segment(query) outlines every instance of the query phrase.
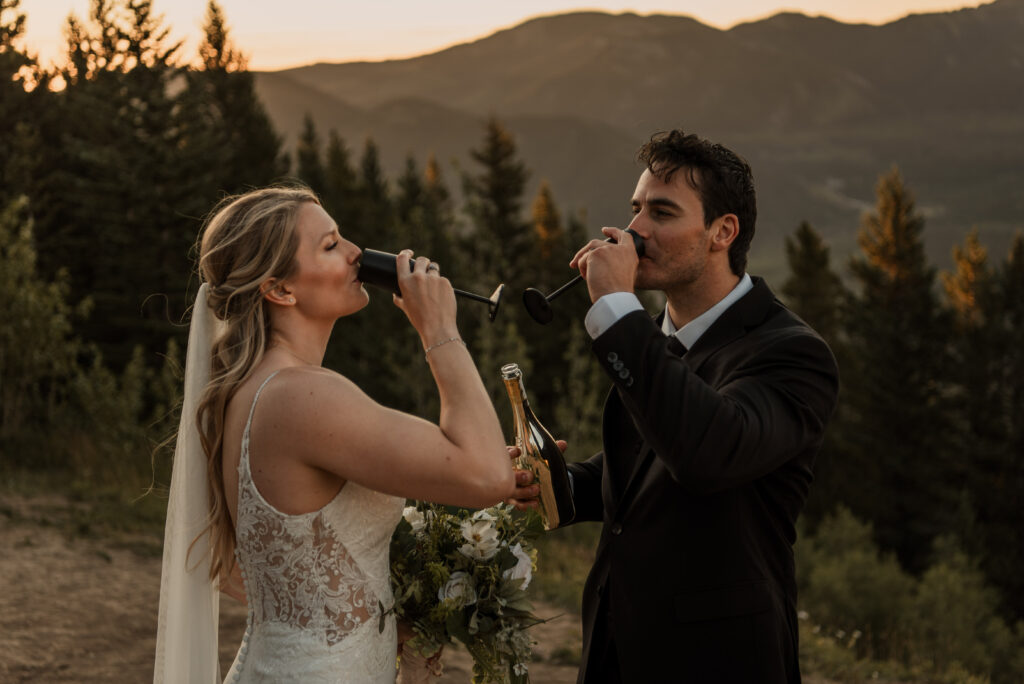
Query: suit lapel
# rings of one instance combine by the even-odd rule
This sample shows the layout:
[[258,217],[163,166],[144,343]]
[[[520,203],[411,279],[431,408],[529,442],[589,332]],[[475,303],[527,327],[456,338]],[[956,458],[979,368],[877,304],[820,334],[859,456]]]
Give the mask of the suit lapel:
[[[746,331],[765,321],[775,297],[762,278],[752,277],[754,288],[722,314],[682,358],[689,368],[696,373],[707,359],[719,349],[744,335]],[[655,453],[644,440],[636,456],[630,474],[620,488],[616,481],[611,488],[614,504],[611,513],[613,518],[622,516],[635,498],[655,458]],[[609,396],[606,410],[621,412],[618,419],[625,421],[619,428],[628,428],[632,433],[639,433],[615,388]],[[660,327],[664,312],[655,318]],[[620,477],[625,468],[618,468],[615,475]],[[617,453],[618,458],[629,457],[622,453]]]
[[750,329],[763,322],[767,316],[774,300],[774,295],[762,278],[752,276],[753,289],[741,298],[721,315],[697,341],[684,357],[691,370],[698,371],[705,361],[721,348],[741,337]]

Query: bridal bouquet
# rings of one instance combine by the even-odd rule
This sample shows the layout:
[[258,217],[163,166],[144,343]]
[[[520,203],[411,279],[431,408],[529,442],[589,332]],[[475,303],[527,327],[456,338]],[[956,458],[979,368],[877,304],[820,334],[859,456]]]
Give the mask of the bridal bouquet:
[[519,514],[506,503],[472,513],[439,505],[422,503],[407,507],[391,541],[391,574],[396,616],[411,625],[416,635],[402,647],[429,657],[454,638],[463,643],[474,660],[473,682],[528,683],[527,667],[533,643],[524,630],[542,621],[533,614],[526,592],[536,568],[537,552],[532,542],[543,529],[539,516]]

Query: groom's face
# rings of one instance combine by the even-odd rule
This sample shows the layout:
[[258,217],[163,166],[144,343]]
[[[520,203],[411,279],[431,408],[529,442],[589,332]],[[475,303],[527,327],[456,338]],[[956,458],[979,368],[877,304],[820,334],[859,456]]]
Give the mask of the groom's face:
[[708,268],[711,252],[711,229],[704,224],[704,213],[699,194],[689,183],[687,169],[680,169],[667,181],[654,174],[648,168],[641,176],[632,197],[633,218],[629,226],[645,240],[645,254],[639,261],[635,284],[637,288],[666,291],[697,282]]

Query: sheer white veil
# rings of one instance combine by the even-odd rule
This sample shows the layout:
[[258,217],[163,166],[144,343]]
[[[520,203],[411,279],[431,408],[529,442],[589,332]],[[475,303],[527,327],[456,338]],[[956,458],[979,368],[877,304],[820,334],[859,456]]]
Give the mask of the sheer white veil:
[[196,418],[199,399],[209,380],[213,340],[224,324],[215,318],[208,304],[208,284],[202,283],[193,308],[186,359],[183,403],[176,444],[166,520],[154,676],[154,684],[213,684],[220,681],[218,649],[219,588],[209,577],[211,554],[205,537],[199,540],[189,562],[188,551],[191,544],[207,525],[209,508],[206,459],[200,441]]

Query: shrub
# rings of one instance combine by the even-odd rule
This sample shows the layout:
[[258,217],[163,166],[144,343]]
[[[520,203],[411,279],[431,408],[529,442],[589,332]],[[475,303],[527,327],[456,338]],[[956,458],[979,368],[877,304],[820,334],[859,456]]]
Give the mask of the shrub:
[[[27,201],[22,197],[0,211],[0,455],[0,466],[19,466],[31,464],[39,455],[37,437],[46,432],[60,399],[64,381],[71,374],[79,348],[78,342],[72,337],[71,320],[75,312],[67,303],[69,289],[66,276],[61,273],[54,282],[47,282],[38,276],[36,266],[37,255],[33,242],[32,223],[26,213]],[[83,314],[88,306],[87,302],[78,309]]]
[[801,604],[814,621],[830,634],[858,635],[852,648],[858,657],[888,658],[901,655],[906,646],[910,628],[909,616],[913,598],[914,580],[902,571],[894,557],[881,554],[872,539],[871,526],[860,522],[845,508],[840,508],[837,512],[825,518],[814,537],[803,541],[798,548],[801,559],[802,585]]
[[918,585],[913,605],[915,651],[917,656],[940,672],[958,665],[973,673],[991,676],[998,670],[1006,671],[1013,640],[1013,633],[997,615],[998,593],[988,585],[978,565],[959,549],[955,540],[944,536],[935,542],[937,562],[924,573]]
[[918,579],[904,572],[892,556],[881,553],[872,538],[872,526],[858,521],[847,509],[840,508],[822,521],[815,535],[801,540],[795,549],[801,609],[801,662],[805,671],[843,682],[869,679],[938,682],[946,684],[974,684],[1024,681],[1024,624],[1019,624],[1015,632],[999,617],[999,593],[988,584],[976,561],[967,556],[952,537],[936,539],[933,564]]

